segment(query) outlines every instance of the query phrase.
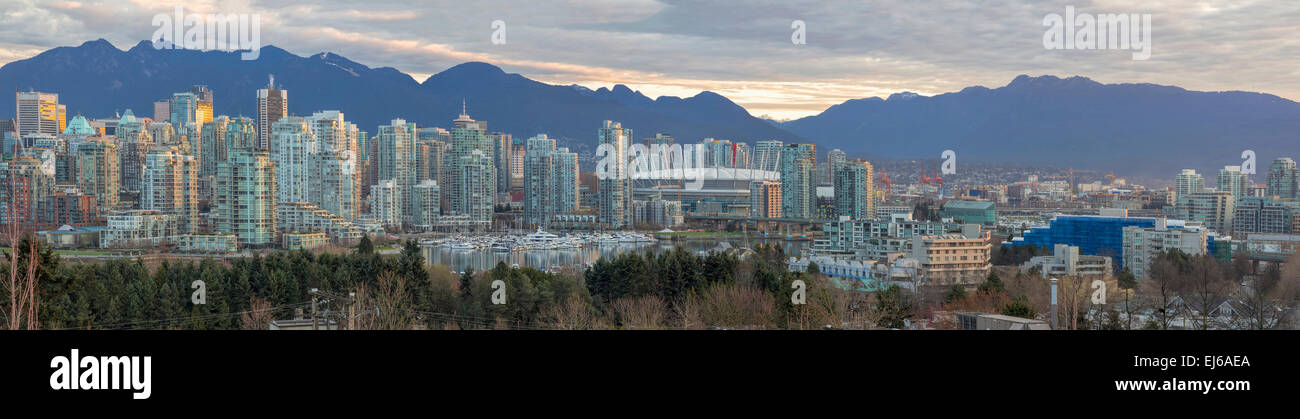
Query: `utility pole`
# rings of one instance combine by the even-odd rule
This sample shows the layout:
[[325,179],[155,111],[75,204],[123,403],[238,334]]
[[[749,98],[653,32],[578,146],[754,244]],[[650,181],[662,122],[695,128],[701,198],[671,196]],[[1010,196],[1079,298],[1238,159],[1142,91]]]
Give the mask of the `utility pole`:
[[317,330],[317,323],[316,319],[317,315],[317,299],[316,294],[319,289],[313,288],[309,291],[312,296],[311,307],[311,311],[312,329],[313,331]]
[[1053,330],[1058,329],[1058,318],[1057,313],[1058,309],[1057,300],[1057,295],[1058,279],[1052,277],[1050,281],[1051,285],[1050,323]]

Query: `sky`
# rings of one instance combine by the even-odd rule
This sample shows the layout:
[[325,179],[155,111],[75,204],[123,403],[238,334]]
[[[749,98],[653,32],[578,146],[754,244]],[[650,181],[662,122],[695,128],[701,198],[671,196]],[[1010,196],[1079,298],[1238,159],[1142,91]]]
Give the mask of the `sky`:
[[[261,45],[274,45],[303,56],[329,51],[372,67],[394,67],[419,80],[466,61],[485,61],[530,78],[553,84],[578,84],[594,89],[624,84],[653,98],[663,95],[687,97],[706,90],[725,95],[756,116],[790,119],[816,114],[845,100],[907,92],[934,95],[976,85],[998,88],[1019,75],[1085,76],[1104,83],[1156,83],[1208,91],[1240,90],[1265,92],[1300,101],[1300,1],[1097,0],[1093,1],[949,0],[816,1],[538,0],[455,1],[373,0],[200,0],[196,1],[128,0],[96,1],[0,0],[0,64],[28,58],[48,49],[104,38],[123,50],[153,36],[155,15],[172,15],[179,4],[187,14],[246,13],[259,16]],[[1128,50],[1047,49],[1044,45],[1046,15],[1065,15],[1067,4],[1082,14],[1138,13],[1151,15],[1151,56],[1136,61]],[[493,43],[493,21],[504,22],[504,43]],[[792,43],[794,21],[803,21],[803,44]]]

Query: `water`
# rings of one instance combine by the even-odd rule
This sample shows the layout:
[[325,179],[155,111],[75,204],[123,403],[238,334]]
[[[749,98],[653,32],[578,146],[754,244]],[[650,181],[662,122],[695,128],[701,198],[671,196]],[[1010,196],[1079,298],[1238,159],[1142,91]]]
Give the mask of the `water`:
[[[589,246],[577,249],[536,250],[516,252],[496,252],[489,248],[470,250],[454,250],[443,246],[427,247],[422,248],[424,257],[429,263],[445,265],[458,272],[468,267],[478,271],[494,268],[499,262],[543,269],[560,266],[577,266],[582,267],[594,263],[601,257],[611,258],[619,254],[631,252],[642,253],[647,250],[658,253],[680,246],[691,253],[716,249],[720,243],[728,243],[733,247],[743,247],[746,241],[741,240],[698,240],[673,242],[665,241],[650,243],[626,243]],[[771,245],[782,244],[787,254],[798,255],[809,241],[762,240],[750,239],[749,246],[756,246],[760,243]]]

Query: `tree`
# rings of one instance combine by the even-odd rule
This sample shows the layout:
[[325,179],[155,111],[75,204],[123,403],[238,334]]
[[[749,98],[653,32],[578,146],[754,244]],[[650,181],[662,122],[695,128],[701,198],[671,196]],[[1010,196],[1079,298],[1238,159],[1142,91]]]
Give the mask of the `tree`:
[[368,256],[374,253],[374,249],[372,241],[370,239],[368,234],[363,234],[356,247],[356,253],[360,255],[364,255]]
[[274,316],[270,302],[252,295],[250,298],[249,310],[245,311],[240,322],[240,329],[245,330],[267,330]]
[[1211,255],[1198,255],[1190,259],[1190,273],[1184,276],[1183,291],[1185,301],[1193,303],[1198,306],[1192,323],[1199,329],[1204,330],[1209,329],[1212,325],[1213,320],[1211,314],[1219,304],[1224,303],[1232,289],[1236,285],[1235,281],[1227,277],[1217,261]]
[[1036,314],[1032,307],[1031,307],[1021,298],[1017,298],[1003,306],[1000,312],[1003,315],[1030,319],[1034,318]]
[[981,292],[997,291],[1001,292],[1005,291],[1005,286],[999,277],[996,272],[991,271],[984,282],[977,288]]
[[896,285],[893,285],[881,291],[877,292],[876,297],[875,312],[877,320],[877,326],[894,329],[902,329],[905,325],[905,321],[912,317],[912,308],[902,289]]
[[1161,254],[1149,262],[1148,277],[1143,281],[1145,294],[1149,295],[1157,306],[1154,311],[1155,316],[1152,320],[1152,327],[1163,330],[1169,329],[1176,313],[1175,307],[1171,307],[1182,285],[1182,279],[1185,272],[1186,255],[1179,250],[1175,249]]
[[958,284],[954,284],[950,289],[949,293],[945,299],[945,303],[951,303],[955,301],[965,299],[967,296],[966,290],[964,285]]
[[1125,319],[1124,326],[1124,330],[1132,330],[1132,320],[1134,312],[1130,304],[1130,297],[1134,289],[1138,287],[1138,280],[1127,266],[1126,267],[1121,270],[1117,276],[1117,284],[1124,296],[1124,315]]

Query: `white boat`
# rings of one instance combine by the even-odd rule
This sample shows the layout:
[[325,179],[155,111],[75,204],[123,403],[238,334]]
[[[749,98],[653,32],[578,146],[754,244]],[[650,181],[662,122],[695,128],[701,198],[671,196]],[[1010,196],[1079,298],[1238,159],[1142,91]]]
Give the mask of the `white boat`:
[[554,234],[546,232],[539,228],[537,231],[526,236],[521,241],[522,243],[539,247],[545,245],[553,245],[562,241],[562,238]]

